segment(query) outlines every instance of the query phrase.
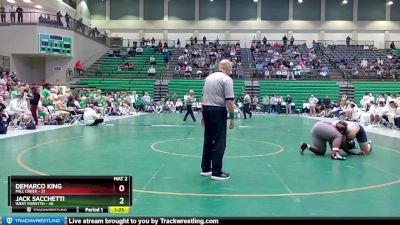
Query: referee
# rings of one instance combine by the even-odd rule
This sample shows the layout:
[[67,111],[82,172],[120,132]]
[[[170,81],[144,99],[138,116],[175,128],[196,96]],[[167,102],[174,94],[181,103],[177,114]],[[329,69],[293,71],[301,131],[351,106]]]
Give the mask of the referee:
[[211,74],[205,79],[203,93],[203,111],[202,124],[205,129],[204,134],[204,142],[201,168],[202,168],[201,176],[211,176],[211,179],[216,180],[227,180],[231,177],[228,173],[222,172],[222,163],[226,145],[227,123],[227,108],[228,106],[230,123],[229,128],[233,129],[235,125],[234,122],[234,96],[233,81],[230,77],[232,70],[232,65],[230,61],[226,60],[222,60],[219,65],[219,71]]
[[189,114],[192,118],[194,123],[195,121],[196,123],[196,120],[193,113],[192,108],[193,103],[195,102],[194,91],[192,90],[190,90],[186,100],[186,105],[187,111],[185,116],[183,120],[185,122]]

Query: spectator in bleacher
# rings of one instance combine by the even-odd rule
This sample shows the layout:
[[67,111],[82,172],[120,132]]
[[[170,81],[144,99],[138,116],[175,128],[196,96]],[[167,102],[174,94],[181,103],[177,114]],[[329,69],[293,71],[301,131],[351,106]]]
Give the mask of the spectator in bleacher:
[[114,51],[115,50],[109,49],[107,54],[108,54],[109,57],[114,57]]
[[287,80],[289,80],[290,76],[292,76],[292,80],[296,80],[294,77],[294,72],[293,67],[294,69],[294,63],[292,62],[290,62],[289,67],[287,67],[285,68],[287,75],[286,81]]
[[293,35],[292,36],[290,40],[290,46],[293,46],[294,44],[295,39]]
[[287,43],[288,39],[286,35],[285,34],[283,38],[282,39],[284,47],[285,46],[287,46]]
[[60,11],[58,11],[56,15],[57,19],[57,21],[58,25],[62,25],[61,19],[62,15]]
[[320,74],[324,77],[326,77],[329,73],[329,69],[327,65],[324,65],[322,68],[321,73]]
[[237,78],[238,78],[241,79],[239,78],[244,78],[244,72],[242,66],[237,66],[236,72]]
[[23,23],[23,13],[24,11],[19,5],[16,10],[18,17],[18,21],[19,23]]
[[267,39],[264,35],[263,42],[264,43],[262,44],[267,45]]
[[156,70],[152,64],[151,66],[148,70],[148,76],[155,76],[156,74]]
[[163,51],[163,55],[164,63],[167,64],[168,64],[170,59],[170,55],[168,49],[164,48]]
[[6,13],[5,9],[3,5],[2,6],[1,4],[0,9],[1,22],[4,23],[6,22]]
[[139,45],[136,49],[136,54],[139,55],[143,55],[143,48],[140,46]]
[[10,16],[10,21],[13,23],[15,23],[15,15],[16,11],[13,5],[11,5],[9,10]]
[[368,67],[368,61],[364,58],[361,62],[360,66],[362,66],[360,67],[364,69]]
[[156,65],[156,60],[154,56],[152,54],[149,59],[150,66],[151,65]]
[[125,71],[129,71],[129,70],[133,69],[133,64],[131,64],[127,61],[125,61],[125,64],[124,62],[123,67]]
[[67,12],[66,12],[65,16],[64,16],[66,24],[66,27],[69,28],[69,21],[71,17],[70,16]]
[[271,69],[273,68],[269,66],[265,68],[264,75],[264,79],[267,79],[267,76],[270,80],[271,78],[271,74],[273,69]]
[[392,41],[390,45],[391,50],[392,49],[396,49],[395,43]]
[[350,45],[350,41],[353,39],[349,37],[351,36],[347,36],[346,41],[346,46],[349,46]]
[[205,45],[207,41],[207,40],[206,36],[203,36],[203,44]]

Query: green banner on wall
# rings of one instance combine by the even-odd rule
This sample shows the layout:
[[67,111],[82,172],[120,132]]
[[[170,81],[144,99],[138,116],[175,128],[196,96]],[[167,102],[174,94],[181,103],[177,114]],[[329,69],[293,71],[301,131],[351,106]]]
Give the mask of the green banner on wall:
[[53,35],[49,34],[44,34],[40,33],[39,36],[39,53],[44,54],[59,55],[68,56],[72,56],[72,37],[66,36]]

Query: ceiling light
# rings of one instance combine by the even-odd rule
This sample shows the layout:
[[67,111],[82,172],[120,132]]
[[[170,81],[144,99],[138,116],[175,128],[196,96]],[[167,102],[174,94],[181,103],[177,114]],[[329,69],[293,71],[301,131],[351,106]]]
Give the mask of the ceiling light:
[[35,5],[35,8],[40,9],[44,8],[40,5]]
[[252,0],[256,3],[259,1],[257,0]]
[[391,0],[390,1],[389,0],[387,4],[389,5],[393,5],[395,3]]
[[343,0],[342,3],[343,4],[347,4],[348,2],[348,0]]
[[23,0],[23,2],[28,3],[32,3],[32,1],[30,0]]
[[298,0],[298,3],[303,3],[303,0]]
[[8,4],[9,3],[15,4],[15,0],[7,0]]

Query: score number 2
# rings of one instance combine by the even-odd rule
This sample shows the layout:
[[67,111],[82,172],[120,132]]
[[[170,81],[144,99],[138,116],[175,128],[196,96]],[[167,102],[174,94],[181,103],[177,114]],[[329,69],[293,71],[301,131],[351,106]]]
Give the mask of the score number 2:
[[[118,191],[119,189],[120,192],[124,192],[125,190],[125,186],[123,185],[119,185]],[[124,202],[125,199],[122,197],[120,197],[119,200],[120,200],[119,204],[122,205],[126,204]]]

